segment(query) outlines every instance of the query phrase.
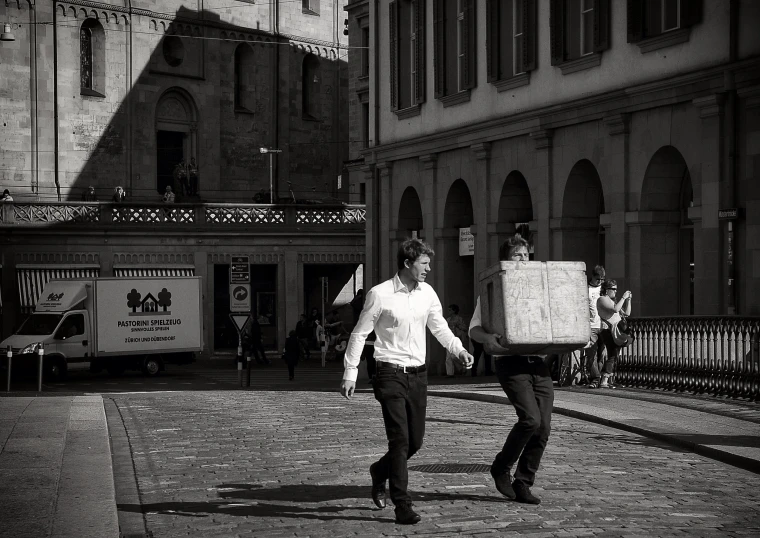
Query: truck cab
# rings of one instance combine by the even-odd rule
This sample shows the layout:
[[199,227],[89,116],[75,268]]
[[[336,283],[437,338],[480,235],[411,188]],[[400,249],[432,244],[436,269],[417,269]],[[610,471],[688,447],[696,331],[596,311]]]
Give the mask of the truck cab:
[[48,377],[59,378],[65,376],[68,363],[91,361],[92,354],[92,326],[90,316],[92,301],[92,284],[82,281],[52,281],[46,286],[34,313],[25,321],[15,334],[0,343],[3,348],[11,347],[14,356],[18,356],[23,364],[33,362],[41,346],[44,352],[44,366]]

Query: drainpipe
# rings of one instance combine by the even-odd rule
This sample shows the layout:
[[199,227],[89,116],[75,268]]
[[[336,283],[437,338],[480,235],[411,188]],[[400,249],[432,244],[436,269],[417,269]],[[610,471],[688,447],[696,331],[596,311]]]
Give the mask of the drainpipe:
[[29,2],[30,36],[30,78],[31,116],[30,120],[31,124],[31,160],[32,174],[31,191],[39,196],[39,161],[38,140],[39,136],[38,129],[38,102],[37,79],[37,39],[36,6],[33,0]]
[[[280,149],[279,142],[279,89],[280,61],[280,47],[281,49],[279,29],[280,0],[275,0],[272,4],[273,13],[272,20],[272,32],[274,35],[274,68],[272,72],[272,81],[273,97],[274,103],[272,107],[272,141],[270,147]],[[274,203],[279,196],[279,163],[280,159],[274,159],[274,183],[273,196],[269,203]],[[288,161],[290,157],[288,154]]]
[[[725,152],[724,167],[725,186],[723,192],[724,207],[731,208],[736,207],[737,171],[736,161],[737,157],[737,98],[734,75],[732,68],[737,59],[738,39],[739,2],[735,0],[730,0],[729,7],[729,52],[728,67],[724,72],[724,85],[726,96],[724,111]],[[726,310],[729,315],[738,314],[737,300],[737,283],[735,265],[736,252],[735,229],[738,221],[728,220],[726,224],[726,256],[727,264],[726,268],[727,298]]]
[[127,122],[127,134],[126,138],[127,150],[127,180],[124,184],[127,186],[130,198],[134,196],[133,181],[133,173],[132,150],[133,144],[132,121],[132,100],[131,96],[132,90],[133,71],[132,58],[133,50],[132,13],[132,7],[131,0],[128,0],[129,17],[127,63],[127,85],[126,92]]
[[[374,23],[373,27],[374,37],[374,79],[372,82],[375,91],[370,93],[370,98],[374,97],[374,105],[375,117],[373,133],[374,139],[373,148],[377,148],[380,144],[380,121],[379,86],[380,77],[379,60],[379,2],[374,1]],[[379,223],[380,223],[380,197],[381,189],[379,184],[380,178],[380,172],[375,165],[374,170],[373,193],[373,215],[375,215],[377,225],[374,227],[373,250],[374,267],[372,268],[373,274],[373,283],[377,284],[380,278],[379,267],[379,247],[381,235]]]
[[54,181],[56,186],[57,196],[57,200],[61,202],[61,194],[59,178],[59,126],[58,103],[58,59],[57,36],[57,7],[54,3],[53,24],[53,58],[54,62],[53,81],[54,117]]

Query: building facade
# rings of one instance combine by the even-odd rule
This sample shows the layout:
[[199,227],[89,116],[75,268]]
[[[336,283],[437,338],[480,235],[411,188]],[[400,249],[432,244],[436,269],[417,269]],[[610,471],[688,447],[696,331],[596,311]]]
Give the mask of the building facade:
[[[175,1],[79,1],[42,3],[24,0],[0,5],[0,21],[9,24],[14,40],[0,42],[0,111],[4,142],[0,146],[0,190],[9,189],[14,201],[1,207],[3,330],[5,335],[31,310],[44,282],[56,276],[200,275],[204,277],[206,341],[210,350],[237,344],[229,319],[229,267],[233,256],[249,257],[254,316],[259,302],[268,306],[270,323],[265,329],[265,344],[275,347],[294,326],[304,308],[322,307],[322,276],[329,277],[329,304],[339,306],[361,283],[364,234],[364,208],[347,204],[349,190],[343,163],[348,157],[347,80],[344,2],[215,0],[198,3]],[[116,186],[123,187],[127,198],[117,204],[112,198]],[[168,186],[175,192],[174,206],[162,202]],[[95,196],[85,194],[92,185]]]
[[[760,4],[745,0],[381,0],[377,2],[358,0],[349,4],[349,90],[352,143],[350,150],[352,200],[367,202],[367,286],[394,274],[394,252],[401,240],[416,234],[431,243],[436,253],[430,277],[444,304],[457,303],[464,317],[472,315],[479,273],[498,260],[498,245],[517,230],[528,236],[535,260],[581,260],[590,268],[600,263],[621,288],[633,291],[635,316],[758,314],[760,310],[760,38]],[[468,228],[474,237],[474,255],[459,255],[461,228]]]

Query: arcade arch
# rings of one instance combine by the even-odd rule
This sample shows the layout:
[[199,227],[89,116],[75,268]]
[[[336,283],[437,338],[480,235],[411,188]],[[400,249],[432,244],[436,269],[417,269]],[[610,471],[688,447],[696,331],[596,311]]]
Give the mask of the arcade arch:
[[605,241],[603,229],[600,225],[600,215],[605,212],[602,184],[596,168],[589,160],[584,159],[577,162],[570,171],[566,184],[563,197],[561,228],[561,260],[584,261],[588,271],[598,264],[605,265]]
[[162,195],[167,185],[172,186],[176,192],[180,186],[174,184],[173,172],[176,165],[183,161],[188,164],[191,158],[197,158],[197,125],[198,117],[196,105],[189,93],[182,89],[177,87],[166,90],[157,102],[155,118],[156,126],[156,189]]
[[443,236],[441,240],[443,247],[442,255],[434,266],[443,265],[445,270],[443,301],[443,309],[445,314],[447,305],[453,303],[458,305],[463,318],[468,319],[472,316],[474,305],[475,280],[474,275],[474,255],[459,256],[459,229],[471,226],[474,221],[472,200],[469,189],[464,180],[460,178],[453,182],[446,197],[443,216]]
[[411,186],[406,188],[403,194],[399,205],[398,220],[397,230],[406,237],[421,236],[423,232],[423,220],[421,202],[416,190]]
[[[499,245],[515,232],[520,233],[530,244],[531,259],[533,259],[534,247],[532,233],[529,228],[529,222],[533,220],[533,211],[531,194],[524,176],[517,170],[511,172],[506,178],[503,185],[499,202],[497,226]],[[487,259],[494,259],[495,254],[488,253]]]

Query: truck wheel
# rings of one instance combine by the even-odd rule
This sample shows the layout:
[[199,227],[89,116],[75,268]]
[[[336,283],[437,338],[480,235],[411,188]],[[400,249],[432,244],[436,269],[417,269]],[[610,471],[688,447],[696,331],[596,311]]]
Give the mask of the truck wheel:
[[65,360],[59,357],[49,359],[45,365],[44,373],[46,378],[50,381],[60,381],[64,380],[67,374],[67,365]]
[[142,370],[143,374],[149,377],[153,377],[159,374],[162,368],[162,364],[160,358],[156,357],[147,357],[144,361],[142,366]]

